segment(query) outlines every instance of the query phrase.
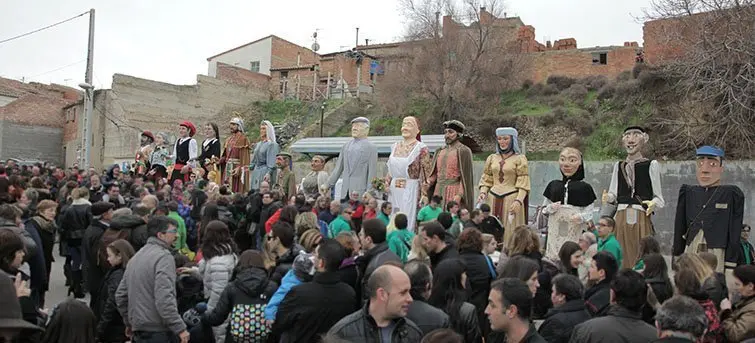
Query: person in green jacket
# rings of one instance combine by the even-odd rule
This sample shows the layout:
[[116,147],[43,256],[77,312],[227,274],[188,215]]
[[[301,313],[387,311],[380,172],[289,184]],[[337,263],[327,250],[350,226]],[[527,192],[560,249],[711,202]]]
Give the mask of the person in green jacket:
[[178,225],[177,230],[177,236],[174,245],[175,249],[179,251],[183,251],[188,250],[187,239],[187,232],[185,222],[178,212],[178,203],[174,201],[171,201],[166,204],[169,211],[167,216],[177,221]]
[[351,216],[353,212],[352,208],[349,206],[341,206],[341,214],[332,221],[328,226],[328,238],[335,238],[340,233],[346,231],[352,231],[351,224]]
[[411,249],[411,245],[414,238],[414,234],[411,231],[407,230],[408,224],[408,219],[406,215],[402,213],[398,213],[394,219],[396,229],[389,234],[387,238],[389,249],[401,258],[402,263],[406,263]]
[[620,267],[623,257],[621,247],[614,234],[615,222],[613,218],[608,216],[604,216],[599,219],[599,224],[597,229],[598,243],[598,251],[607,251],[614,255]]

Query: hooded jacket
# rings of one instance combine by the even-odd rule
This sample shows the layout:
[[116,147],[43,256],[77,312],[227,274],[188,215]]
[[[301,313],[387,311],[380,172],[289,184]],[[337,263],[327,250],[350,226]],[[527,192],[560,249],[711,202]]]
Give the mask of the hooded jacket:
[[220,296],[217,304],[214,309],[205,313],[202,318],[202,321],[212,326],[217,326],[222,324],[228,317],[234,306],[239,304],[243,305],[259,303],[261,299],[265,303],[272,297],[278,286],[276,283],[270,281],[265,270],[252,267],[243,269],[238,272],[234,281],[228,284]]

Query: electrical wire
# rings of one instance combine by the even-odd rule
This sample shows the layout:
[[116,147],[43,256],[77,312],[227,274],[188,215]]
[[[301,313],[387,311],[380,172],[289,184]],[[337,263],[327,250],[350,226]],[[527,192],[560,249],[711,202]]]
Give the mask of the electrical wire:
[[88,11],[78,15],[50,25],[25,33],[12,37],[2,40],[0,40],[0,44],[1,44],[15,40],[35,33],[54,27],[75,19],[85,15],[89,14],[89,11]]
[[43,73],[28,77],[24,77],[27,79],[31,79],[51,73],[70,67],[81,63],[86,61],[86,59],[84,59],[79,61],[60,67]]

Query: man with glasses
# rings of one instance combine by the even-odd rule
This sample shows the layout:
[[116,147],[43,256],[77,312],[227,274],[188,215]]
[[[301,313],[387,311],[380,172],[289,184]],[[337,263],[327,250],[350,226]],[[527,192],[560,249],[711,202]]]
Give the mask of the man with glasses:
[[755,264],[755,249],[753,249],[753,245],[749,242],[749,238],[751,229],[750,225],[744,224],[742,229],[741,236],[741,240],[740,244],[742,250],[740,260],[738,265],[747,264]]
[[147,244],[134,255],[126,269],[123,279],[115,294],[117,306],[127,328],[127,335],[136,343],[178,342],[187,343],[189,339],[189,334],[177,308],[176,293],[176,266],[170,249],[176,239],[178,223],[173,219],[163,216],[156,216],[151,219],[147,225],[149,236]]
[[351,223],[353,211],[351,207],[346,204],[341,205],[341,214],[332,221],[328,226],[328,238],[334,238],[342,232],[347,231],[352,231]]

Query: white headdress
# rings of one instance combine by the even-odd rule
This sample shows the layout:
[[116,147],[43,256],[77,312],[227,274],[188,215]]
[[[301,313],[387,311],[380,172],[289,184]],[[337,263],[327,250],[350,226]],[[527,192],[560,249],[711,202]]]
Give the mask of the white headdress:
[[262,122],[266,127],[267,132],[267,136],[270,141],[274,143],[277,143],[276,137],[275,130],[272,123],[267,120],[262,121]]

